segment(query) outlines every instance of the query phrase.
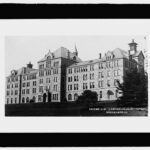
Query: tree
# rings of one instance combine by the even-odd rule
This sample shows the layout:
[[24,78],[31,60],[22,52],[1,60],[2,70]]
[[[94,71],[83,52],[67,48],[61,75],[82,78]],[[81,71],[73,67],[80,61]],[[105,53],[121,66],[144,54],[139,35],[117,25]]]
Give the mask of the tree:
[[146,74],[138,72],[137,69],[135,69],[128,72],[127,72],[124,78],[123,84],[122,82],[121,84],[118,80],[118,90],[122,92],[122,96],[120,98],[121,101],[119,102],[125,105],[127,104],[127,103],[132,105],[133,106],[140,106],[147,105],[148,97],[148,78]]
[[89,106],[95,104],[97,102],[98,98],[98,96],[96,92],[90,90],[86,90],[82,93],[83,94],[79,96],[77,100],[77,103],[81,103]]

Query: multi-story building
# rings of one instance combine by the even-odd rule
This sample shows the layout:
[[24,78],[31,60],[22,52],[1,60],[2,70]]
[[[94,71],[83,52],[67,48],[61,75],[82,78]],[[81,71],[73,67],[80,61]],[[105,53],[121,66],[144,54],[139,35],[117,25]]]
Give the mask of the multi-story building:
[[7,85],[6,92],[6,104],[15,103],[27,103],[31,101],[34,102],[60,102],[67,99],[67,101],[73,101],[77,100],[78,96],[82,94],[84,90],[89,90],[96,91],[98,95],[98,100],[116,100],[120,95],[120,94],[116,87],[117,85],[117,80],[123,82],[124,77],[127,71],[129,71],[133,68],[138,68],[139,72],[144,72],[144,56],[142,51],[137,51],[137,43],[133,40],[129,45],[130,48],[127,52],[119,48],[109,51],[102,57],[101,52],[98,59],[86,61],[82,61],[78,56],[78,52],[76,46],[74,52],[70,52],[67,48],[61,47],[53,52],[49,51],[38,63],[38,69],[33,69],[31,63],[28,64],[27,67],[24,67],[18,70],[13,70],[10,76],[7,77],[6,84]]
[[137,67],[140,72],[144,71],[144,56],[142,52],[143,51],[137,51],[137,44],[133,40],[129,45],[130,48],[129,51],[125,51],[119,48],[115,49],[113,51],[109,51],[103,56],[103,58],[101,54],[99,54],[99,59],[91,60],[73,64],[71,65],[67,68],[67,84],[66,91],[67,100],[70,101],[75,101],[78,97],[80,95],[84,92],[83,91],[88,89],[94,91],[96,91],[98,95],[98,100],[117,100],[121,93],[117,90],[116,85],[117,87],[117,82],[118,80],[121,84],[122,83],[127,71]]
[[33,69],[31,63],[30,63],[26,65],[28,66],[27,67],[23,67],[18,70],[13,70],[11,71],[11,75],[6,78],[6,104],[23,103],[28,103],[32,100],[36,102],[37,96],[37,82],[36,84],[37,76],[37,69]]

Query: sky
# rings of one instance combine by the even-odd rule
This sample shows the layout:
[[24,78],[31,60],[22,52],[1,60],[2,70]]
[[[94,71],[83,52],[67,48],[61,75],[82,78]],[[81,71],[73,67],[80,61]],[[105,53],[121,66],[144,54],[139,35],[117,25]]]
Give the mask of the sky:
[[137,48],[138,50],[142,50],[146,49],[146,40],[144,39],[145,35],[137,36],[86,36],[82,35],[84,36],[6,36],[5,39],[5,74],[6,76],[10,75],[10,71],[14,69],[18,69],[24,66],[31,61],[31,64],[32,62],[34,68],[38,68],[37,62],[41,59],[46,55],[50,49],[52,52],[62,46],[67,48],[68,49],[73,52],[75,48],[75,44],[76,46],[78,51],[78,55],[83,61],[87,60],[96,59],[99,57],[99,53],[102,53],[102,58],[107,51],[111,51],[116,48],[120,48],[124,50],[129,50],[129,46],[128,43],[130,43],[133,38],[137,44],[138,42],[138,46]]

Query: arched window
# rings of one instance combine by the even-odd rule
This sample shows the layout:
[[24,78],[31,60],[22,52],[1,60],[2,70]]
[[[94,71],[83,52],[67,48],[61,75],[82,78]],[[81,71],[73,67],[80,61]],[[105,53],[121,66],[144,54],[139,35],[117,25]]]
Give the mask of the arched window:
[[78,94],[76,92],[74,95],[74,100],[76,101],[78,98]]
[[33,101],[35,102],[36,101],[36,97],[34,95],[33,97]]
[[26,103],[29,103],[29,97],[26,98]]
[[70,93],[68,96],[68,100],[72,100],[72,95]]
[[23,96],[22,101],[22,103],[25,103],[25,98]]

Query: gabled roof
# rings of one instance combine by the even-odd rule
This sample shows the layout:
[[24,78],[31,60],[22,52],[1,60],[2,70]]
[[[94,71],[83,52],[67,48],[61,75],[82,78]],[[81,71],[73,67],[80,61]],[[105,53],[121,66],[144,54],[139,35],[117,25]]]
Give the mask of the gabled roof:
[[64,58],[68,58],[68,52],[70,56],[70,59],[73,59],[73,57],[76,57],[76,61],[80,62],[82,60],[77,56],[76,56],[74,52],[72,52],[66,48],[62,46],[60,48],[56,49],[53,53],[49,51],[45,56],[44,58],[39,61],[38,62],[38,63],[46,60],[48,56],[51,56],[51,58],[57,58],[61,57]]
[[138,51],[132,56],[137,57],[141,54],[141,56],[142,54],[145,59],[144,55],[142,51]]

